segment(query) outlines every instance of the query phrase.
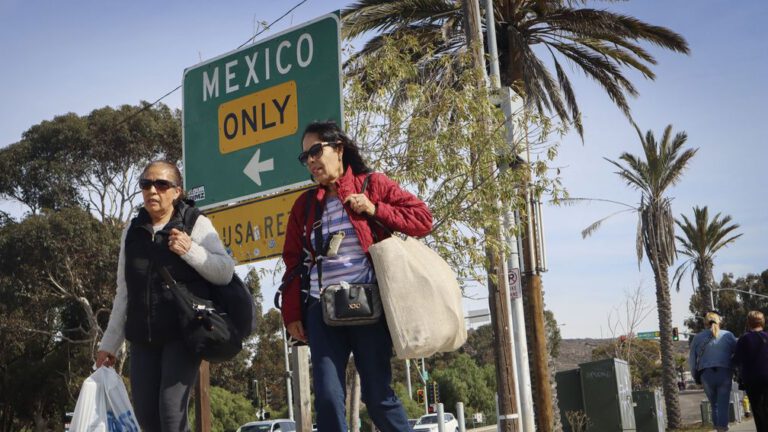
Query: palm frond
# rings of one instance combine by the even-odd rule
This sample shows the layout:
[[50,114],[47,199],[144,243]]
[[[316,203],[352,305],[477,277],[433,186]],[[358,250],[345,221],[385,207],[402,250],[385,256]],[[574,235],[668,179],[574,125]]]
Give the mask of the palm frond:
[[628,212],[637,210],[633,208],[631,209],[624,209],[610,214],[591,224],[583,230],[581,232],[582,238],[586,238],[596,231],[601,226],[603,222],[610,218],[619,214]]

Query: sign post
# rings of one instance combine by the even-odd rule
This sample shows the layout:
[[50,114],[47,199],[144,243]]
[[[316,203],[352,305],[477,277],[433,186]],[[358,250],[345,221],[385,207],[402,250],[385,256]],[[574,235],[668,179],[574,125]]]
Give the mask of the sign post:
[[183,78],[183,141],[185,184],[189,195],[203,210],[304,186],[311,183],[309,172],[295,159],[301,151],[301,133],[306,125],[314,121],[333,120],[341,124],[342,118],[340,50],[340,25],[338,14],[329,14],[256,43],[186,69]]

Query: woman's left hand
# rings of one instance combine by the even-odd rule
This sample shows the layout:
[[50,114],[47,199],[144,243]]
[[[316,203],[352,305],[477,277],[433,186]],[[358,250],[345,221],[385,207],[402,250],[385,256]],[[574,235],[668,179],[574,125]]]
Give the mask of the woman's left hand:
[[175,228],[172,228],[170,234],[168,242],[169,249],[173,252],[180,256],[184,255],[190,250],[192,242],[191,238],[186,233]]
[[376,206],[363,194],[351,194],[346,198],[344,204],[349,203],[352,210],[359,214],[365,213],[372,216],[374,215],[376,210]]

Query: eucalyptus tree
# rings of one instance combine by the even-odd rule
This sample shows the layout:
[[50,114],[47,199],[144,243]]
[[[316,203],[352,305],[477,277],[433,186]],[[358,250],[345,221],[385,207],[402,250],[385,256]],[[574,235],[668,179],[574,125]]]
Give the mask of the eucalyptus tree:
[[[643,150],[642,156],[637,156],[627,152],[622,153],[617,161],[605,159],[618,169],[616,173],[628,186],[641,192],[640,205],[631,209],[639,214],[636,241],[636,252],[639,266],[645,254],[654,274],[659,325],[662,363],[662,381],[667,411],[668,427],[673,429],[681,427],[681,420],[672,335],[672,315],[669,284],[669,269],[676,257],[674,230],[674,219],[671,206],[671,198],[666,195],[668,189],[680,181],[686,168],[698,149],[682,149],[687,140],[687,134],[683,131],[672,136],[672,126],[668,125],[665,129],[660,141],[657,141],[652,131],[647,131],[645,135],[636,127]],[[588,227],[581,234],[586,237],[595,231],[605,219],[601,219]]]
[[[582,136],[581,115],[574,90],[567,73],[568,65],[582,72],[596,82],[626,116],[631,117],[627,98],[639,94],[627,76],[627,72],[637,72],[646,79],[656,79],[652,67],[657,61],[641,44],[645,43],[680,53],[689,53],[688,44],[682,36],[667,28],[647,23],[636,18],[606,10],[583,7],[587,0],[498,0],[493,3],[502,84],[510,87],[541,115],[553,113],[565,124],[572,124]],[[466,47],[462,2],[457,0],[358,0],[342,11],[344,37],[352,38],[371,31],[376,33],[360,50],[349,58],[346,67],[348,74],[366,75],[366,68],[357,61],[373,55],[383,47],[386,38],[410,35],[418,39],[424,47],[436,47],[413,53],[412,61],[420,65],[423,73],[416,78],[424,82],[454,79],[453,71],[461,69],[457,62],[447,68],[443,61],[444,57],[454,57]]]
[[[691,282],[695,276],[698,282],[698,293],[705,299],[709,299],[709,309],[715,309],[713,291],[716,285],[713,272],[715,254],[721,249],[732,243],[742,235],[733,233],[738,229],[739,225],[731,222],[731,216],[718,213],[710,220],[707,205],[702,208],[695,206],[693,210],[693,222],[683,213],[682,220],[674,220],[685,236],[676,236],[681,248],[677,251],[689,258],[677,268],[673,278],[676,283],[676,290],[680,290],[680,283],[685,273],[690,270]],[[703,316],[704,311],[698,311],[697,316]]]
[[38,214],[45,209],[57,210],[75,206],[90,209],[101,221],[118,224],[127,220],[137,202],[139,191],[137,184],[139,174],[148,161],[160,158],[176,161],[181,157],[181,129],[180,112],[161,104],[153,106],[143,102],[137,106],[124,105],[117,108],[107,107],[97,109],[84,116],[68,113],[40,122],[24,132],[20,141],[0,149],[0,199],[10,199],[25,205],[31,214]]
[[0,306],[0,387],[0,431],[30,430],[33,423],[40,431],[55,427],[54,423],[42,428],[44,421],[58,423],[66,411],[71,411],[83,379],[90,374],[97,343],[107,322],[114,293],[115,270],[117,266],[120,232],[116,226],[101,223],[88,212],[76,207],[29,216],[19,222],[11,222],[0,226],[0,296],[3,300]]

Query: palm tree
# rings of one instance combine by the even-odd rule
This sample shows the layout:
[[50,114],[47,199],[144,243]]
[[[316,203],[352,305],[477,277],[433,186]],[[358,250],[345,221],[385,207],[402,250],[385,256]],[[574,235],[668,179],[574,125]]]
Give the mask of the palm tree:
[[[743,234],[731,235],[740,225],[730,223],[732,219],[730,215],[725,215],[723,218],[719,212],[710,221],[707,206],[702,208],[695,206],[693,210],[695,223],[691,222],[685,215],[681,215],[683,220],[674,220],[686,236],[675,236],[682,247],[677,251],[689,258],[678,267],[673,278],[676,283],[676,288],[679,292],[682,277],[690,268],[692,281],[695,276],[698,281],[698,293],[704,299],[709,298],[709,309],[715,309],[712,292],[716,284],[713,275],[713,264],[715,253],[739,238]],[[696,314],[700,316],[704,314]]]
[[[627,96],[637,96],[637,91],[625,74],[627,69],[638,71],[647,79],[656,78],[650,67],[657,62],[638,42],[647,42],[676,52],[689,53],[688,44],[682,36],[666,28],[649,24],[632,17],[603,10],[577,7],[586,0],[496,0],[494,8],[502,84],[510,87],[541,114],[553,111],[565,124],[573,124],[579,134],[583,135],[580,112],[573,89],[562,63],[563,58],[598,83],[621,111],[631,119]],[[451,68],[444,67],[443,56],[455,56],[466,47],[461,0],[359,0],[342,11],[344,37],[351,38],[373,30],[381,33],[368,41],[364,47],[350,58],[345,66],[348,73],[365,73],[364,60],[375,56],[387,37],[415,36],[425,47],[435,47],[435,51],[427,49],[412,59],[424,69],[421,80],[452,79],[451,69],[460,70],[458,62]],[[548,54],[554,69],[554,77],[541,57]]]
[[[688,163],[696,153],[697,149],[681,150],[687,139],[685,132],[677,133],[673,138],[671,124],[664,131],[661,141],[657,142],[651,130],[644,135],[635,126],[644,151],[643,158],[624,152],[618,158],[625,164],[605,158],[618,168],[617,174],[631,187],[641,192],[640,205],[634,209],[639,215],[636,248],[639,265],[645,252],[654,274],[659,324],[662,361],[662,380],[667,412],[668,428],[675,429],[681,427],[681,422],[672,337],[672,317],[668,270],[676,256],[674,229],[674,219],[672,215],[671,199],[664,195],[668,188],[679,182]],[[600,224],[602,219],[583,231],[582,236],[590,235]]]

